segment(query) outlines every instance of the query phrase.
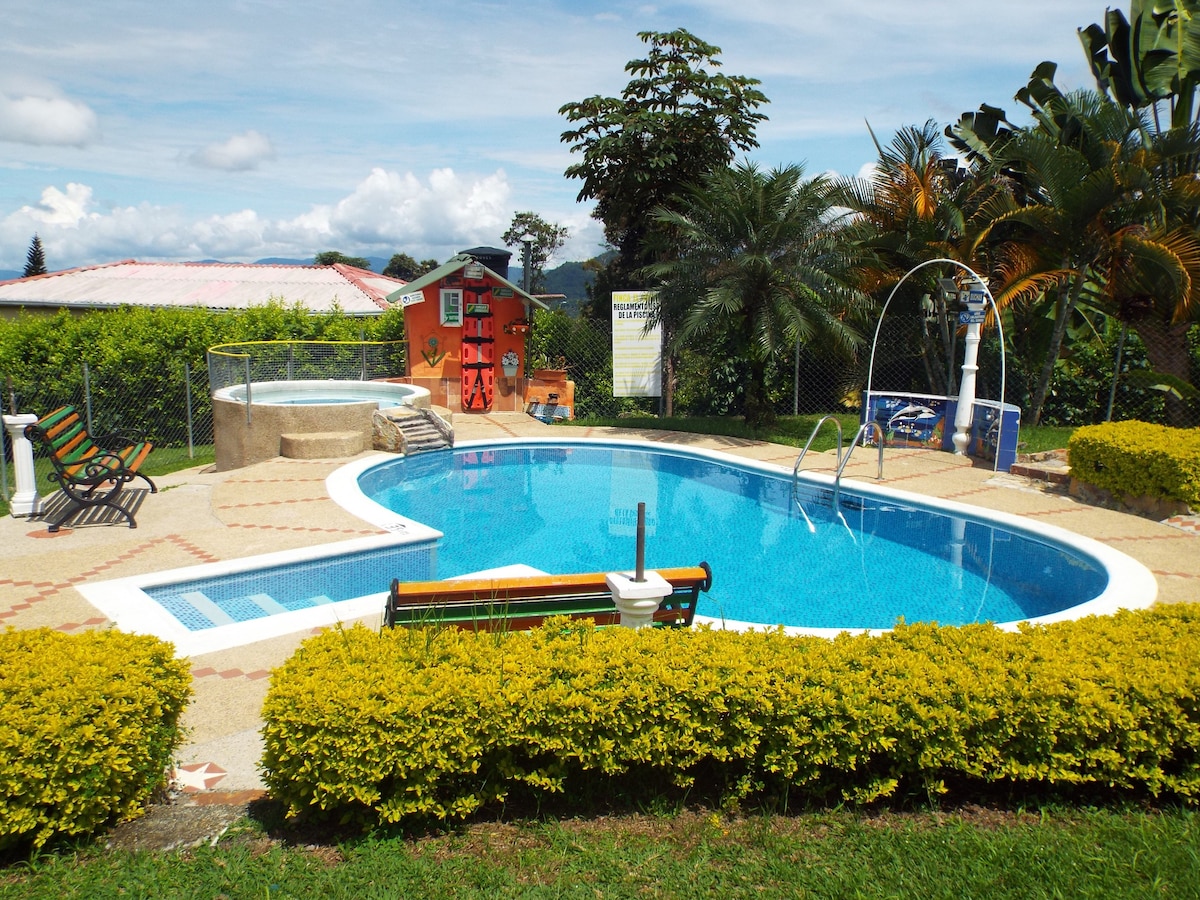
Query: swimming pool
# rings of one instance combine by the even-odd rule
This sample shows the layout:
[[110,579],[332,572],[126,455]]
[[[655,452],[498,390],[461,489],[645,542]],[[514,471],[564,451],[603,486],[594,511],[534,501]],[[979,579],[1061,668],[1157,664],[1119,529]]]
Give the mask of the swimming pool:
[[714,587],[700,599],[699,614],[716,620],[791,626],[808,630],[887,629],[900,619],[950,624],[1044,620],[1112,593],[1137,602],[1125,588],[1110,584],[1114,566],[1121,572],[1142,567],[1104,546],[1020,520],[843,481],[840,510],[832,509],[829,480],[805,473],[796,504],[790,472],[718,455],[647,444],[561,441],[461,447],[453,453],[426,454],[367,466],[354,480],[365,499],[408,521],[420,522],[443,533],[436,556],[436,578],[524,561],[553,574],[633,568],[637,502],[647,503],[646,566],[685,566],[707,561],[714,570]]
[[[517,440],[463,443],[455,450],[404,457],[368,457],[339,468],[326,481],[330,494],[346,509],[390,533],[370,538],[81,586],[81,593],[123,629],[173,640],[180,655],[193,655],[365,616],[379,617],[391,577],[417,581],[519,563],[550,572],[627,570],[633,568],[637,502],[648,502],[647,567],[711,563],[716,577],[697,619],[736,628],[785,623],[788,631],[832,635],[845,628],[874,630],[890,627],[898,614],[910,621],[1049,621],[1151,605],[1158,585],[1146,567],[1096,541],[1012,516],[843,480],[839,514],[830,509],[831,478],[804,472],[803,510],[793,502],[790,471],[721,454],[646,442]],[[407,515],[373,501],[371,493],[407,511]]]

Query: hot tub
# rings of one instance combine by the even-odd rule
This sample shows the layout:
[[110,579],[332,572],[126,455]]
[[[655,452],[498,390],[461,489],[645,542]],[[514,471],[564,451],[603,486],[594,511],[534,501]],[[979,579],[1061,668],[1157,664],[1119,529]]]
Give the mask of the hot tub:
[[342,448],[337,455],[350,456],[372,447],[372,422],[375,411],[403,406],[429,408],[431,395],[426,389],[409,384],[379,381],[327,380],[298,381],[289,380],[261,382],[233,385],[213,393],[213,409],[216,468],[221,471],[243,467],[281,455],[281,442],[285,435],[328,435],[327,445]]

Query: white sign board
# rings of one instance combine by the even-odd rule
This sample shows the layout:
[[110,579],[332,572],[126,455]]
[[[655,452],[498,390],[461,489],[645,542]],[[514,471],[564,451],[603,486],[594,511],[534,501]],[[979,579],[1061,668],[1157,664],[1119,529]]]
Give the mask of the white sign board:
[[424,302],[425,297],[423,292],[418,291],[400,295],[399,300],[401,306],[406,308],[409,306]]
[[612,293],[613,397],[661,396],[661,328],[657,325],[647,333],[644,326],[656,302],[654,292],[642,291]]

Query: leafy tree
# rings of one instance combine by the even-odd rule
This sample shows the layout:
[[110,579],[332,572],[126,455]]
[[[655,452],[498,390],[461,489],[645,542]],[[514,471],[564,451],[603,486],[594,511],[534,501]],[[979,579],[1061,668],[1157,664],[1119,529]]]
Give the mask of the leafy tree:
[[1109,95],[1118,103],[1131,109],[1151,111],[1156,131],[1163,131],[1159,106],[1164,103],[1168,106],[1170,128],[1185,128],[1197,119],[1196,93],[1200,80],[1200,0],[1131,0],[1129,19],[1119,10],[1106,10],[1104,26],[1093,24],[1078,31],[1100,91]]
[[429,259],[419,262],[409,255],[404,253],[396,253],[391,258],[381,274],[407,281],[413,280],[437,268],[439,264],[435,259]]
[[851,354],[861,338],[849,323],[866,300],[850,283],[855,265],[831,216],[831,184],[822,177],[805,181],[802,167],[792,166],[762,172],[752,162],[715,171],[680,196],[677,209],[656,208],[655,221],[668,230],[679,257],[648,266],[647,273],[660,279],[661,315],[677,317],[680,325],[675,338],[680,344],[698,346],[720,334],[729,337],[737,357],[746,363],[742,413],[748,425],[757,427],[771,423],[776,416],[767,388],[768,367],[800,343],[821,347],[831,354]]
[[[1200,249],[1196,230],[1200,191],[1195,175],[1200,153],[1200,135],[1194,127],[1155,133],[1144,114],[1094,91],[1063,93],[1054,85],[1055,64],[1042,63],[1016,98],[1031,111],[1035,124],[1025,129],[1008,124],[1001,109],[970,121],[965,116],[951,132],[956,145],[966,146],[1014,185],[1005,204],[994,202],[984,236],[996,243],[1003,258],[1004,302],[1039,305],[1039,297],[1050,303],[1052,326],[1040,358],[1044,361],[1029,403],[1029,419],[1038,422],[1066,336],[1080,323],[1079,309],[1118,317],[1140,331],[1150,361],[1165,374],[1188,381],[1187,329],[1200,307],[1194,298],[1200,287]],[[1172,420],[1181,425],[1186,417],[1181,397],[1167,403]],[[981,120],[988,124],[983,133],[972,129]]]
[[337,264],[341,264],[370,271],[370,261],[363,257],[353,257],[345,255],[337,251],[325,251],[317,254],[314,258],[313,265],[324,266],[329,266]]
[[638,37],[651,48],[645,58],[629,61],[624,69],[633,76],[620,97],[595,96],[562,106],[558,112],[576,126],[560,135],[582,159],[566,169],[566,176],[582,181],[578,201],[596,200],[593,216],[604,224],[606,238],[618,251],[626,287],[638,287],[637,271],[647,261],[645,239],[656,224],[650,212],[657,207],[671,208],[673,196],[711,171],[728,166],[737,151],[757,148],[756,125],[767,117],[756,109],[768,100],[756,87],[758,79],[718,73],[720,48],[702,41],[683,28],[670,32],[641,32]]
[[27,253],[26,264],[24,268],[23,277],[47,274],[44,251],[40,237],[35,233]]
[[[923,262],[938,258],[970,259],[975,254],[968,242],[968,215],[986,192],[988,182],[971,178],[948,153],[939,126],[931,119],[922,126],[902,127],[886,147],[875,140],[879,156],[871,176],[837,181],[837,204],[854,212],[846,233],[862,253],[864,286],[881,301],[904,276]],[[943,273],[930,266],[905,283],[891,310],[910,313],[898,321],[910,325],[896,343],[906,358],[913,348],[920,348],[926,388],[940,394],[953,391],[953,361],[939,358],[951,354],[954,311],[948,309],[935,280]],[[931,318],[918,312],[921,302],[933,303],[934,314]]]
[[569,235],[569,230],[564,226],[547,222],[535,213],[528,211],[515,213],[509,229],[503,234],[502,238],[506,246],[523,248],[524,244],[522,238],[527,235],[532,235],[534,239],[531,243],[529,266],[530,270],[528,281],[531,293],[546,293],[545,268],[550,258],[562,247]]

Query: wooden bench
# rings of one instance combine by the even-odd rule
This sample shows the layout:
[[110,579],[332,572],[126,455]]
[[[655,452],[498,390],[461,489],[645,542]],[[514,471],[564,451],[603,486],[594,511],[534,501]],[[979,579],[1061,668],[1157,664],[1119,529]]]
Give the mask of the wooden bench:
[[[526,630],[536,627],[552,616],[565,616],[575,619],[591,618],[599,626],[617,625],[621,621],[603,573],[572,575],[545,575],[509,578],[488,578],[447,581],[392,582],[384,616],[384,625],[451,625],[470,630]],[[672,592],[663,598],[653,617],[655,626],[691,627],[700,592],[711,588],[712,572],[707,562],[698,566],[654,570],[672,586]]]
[[109,507],[127,520],[130,528],[136,528],[136,522],[131,512],[116,501],[122,488],[135,477],[140,478],[149,485],[151,493],[157,493],[157,486],[138,470],[152,450],[152,444],[138,437],[113,434],[97,438],[91,437],[76,409],[71,406],[62,406],[25,428],[25,435],[31,442],[45,446],[54,469],[47,477],[56,483],[72,502],[49,527],[49,532],[57,532],[64,523],[82,509],[90,507]]

